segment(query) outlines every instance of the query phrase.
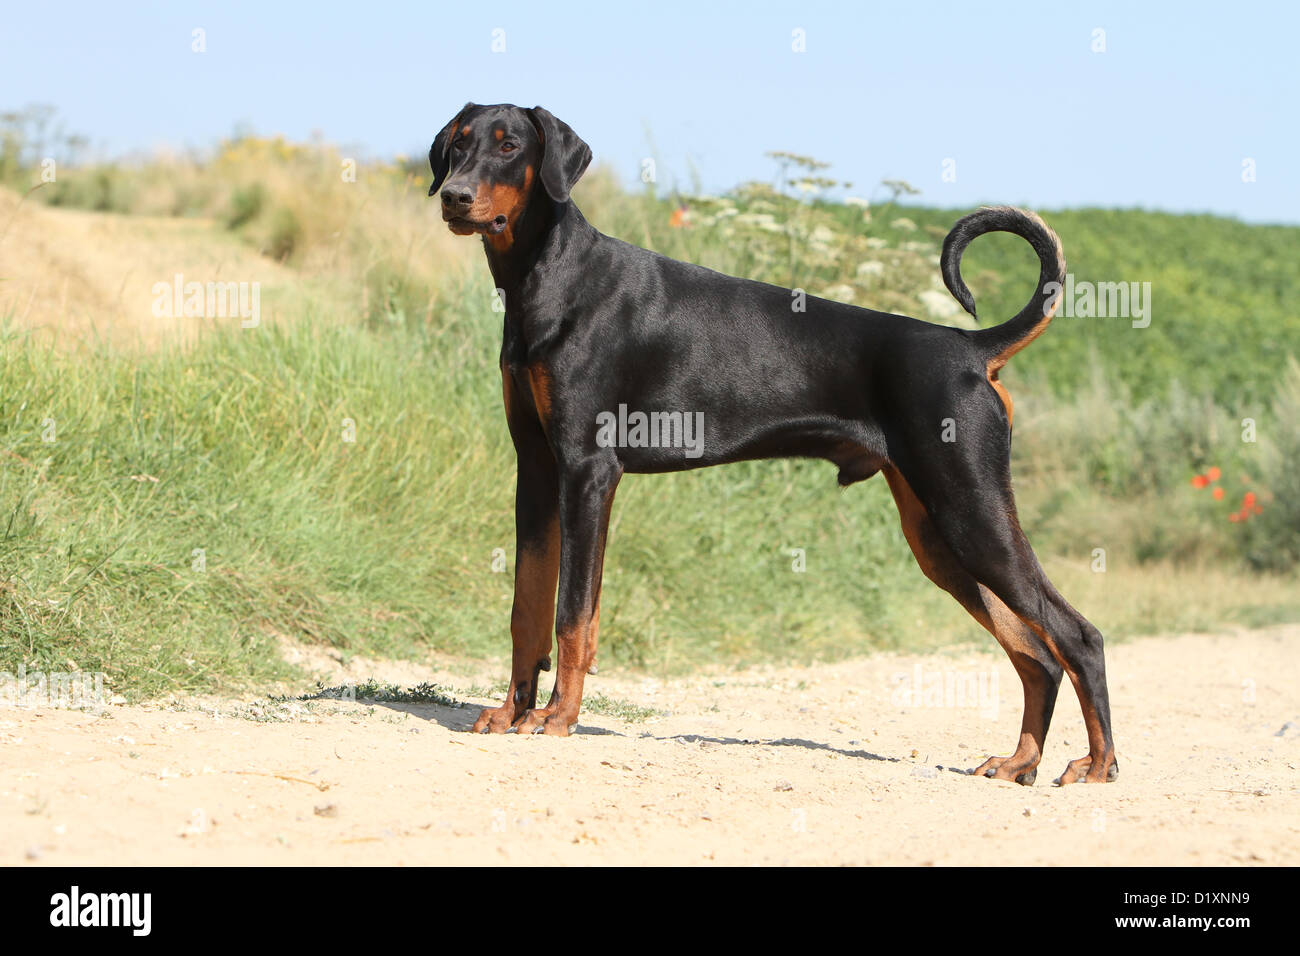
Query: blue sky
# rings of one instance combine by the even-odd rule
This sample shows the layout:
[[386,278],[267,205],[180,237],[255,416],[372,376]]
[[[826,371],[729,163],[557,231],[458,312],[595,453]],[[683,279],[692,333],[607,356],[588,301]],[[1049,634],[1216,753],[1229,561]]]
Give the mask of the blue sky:
[[[626,183],[636,179],[643,156],[656,155],[660,183],[688,186],[693,173],[708,191],[775,175],[768,150],[792,150],[833,163],[828,175],[855,183],[854,193],[871,196],[881,178],[904,178],[923,191],[918,201],[957,208],[995,200],[1046,209],[1090,205],[1218,212],[1252,221],[1300,222],[1300,67],[1295,50],[1300,20],[1295,3],[1003,3],[544,3],[503,0],[489,4],[399,3],[11,3],[0,23],[0,111],[38,102],[53,104],[66,128],[89,136],[98,153],[112,155],[160,146],[208,146],[240,125],[304,140],[316,132],[366,157],[418,152],[466,100],[545,106],[574,127]],[[205,30],[206,53],[191,52],[193,29]],[[492,52],[495,29],[504,30],[505,52]],[[792,50],[794,30],[804,30],[806,51]],[[1242,182],[1246,159],[1254,162],[1255,182]],[[1096,29],[1104,30],[1105,52],[1093,52]],[[956,181],[942,180],[948,158]]]

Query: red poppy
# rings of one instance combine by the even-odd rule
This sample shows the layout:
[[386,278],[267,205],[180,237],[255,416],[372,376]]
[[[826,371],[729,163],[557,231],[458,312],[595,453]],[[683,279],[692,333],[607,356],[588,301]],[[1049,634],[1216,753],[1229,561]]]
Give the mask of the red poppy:
[[1191,482],[1192,486],[1196,488],[1203,488],[1207,486],[1209,482],[1207,476],[1198,474],[1199,475],[1194,476]]
[[1243,496],[1242,503],[1244,507],[1248,509],[1255,505],[1256,501],[1256,496],[1254,492],[1246,492]]
[[1224,489],[1221,487],[1215,487],[1212,493],[1215,500],[1219,500],[1223,499],[1224,495]]
[[1228,516],[1230,521],[1236,523],[1241,521],[1242,517],[1240,513],[1234,512]]
[[1217,481],[1221,475],[1220,469],[1216,466],[1212,466],[1208,470],[1206,474],[1210,482]]

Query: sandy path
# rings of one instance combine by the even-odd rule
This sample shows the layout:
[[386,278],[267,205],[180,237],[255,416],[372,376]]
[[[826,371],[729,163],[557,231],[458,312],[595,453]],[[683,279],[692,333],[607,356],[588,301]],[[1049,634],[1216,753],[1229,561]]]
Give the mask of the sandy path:
[[[589,679],[589,690],[666,712],[637,724],[589,714],[571,739],[470,736],[476,708],[324,702],[284,706],[208,700],[109,709],[101,715],[57,710],[0,709],[0,864],[195,864],[794,863],[903,864],[1300,864],[1300,626],[1222,635],[1148,639],[1114,646],[1108,651],[1122,775],[1116,785],[1055,788],[1049,782],[1086,746],[1073,692],[1063,691],[1037,787],[979,780],[955,772],[1010,747],[1018,731],[1020,687],[1004,657],[972,649],[945,655],[885,655],[836,665],[732,672],[669,682],[605,674]],[[917,682],[925,691],[948,675],[998,684],[984,702],[934,699],[913,706],[898,693]],[[414,674],[465,688],[465,671],[428,674],[397,663],[376,676],[411,683]]]

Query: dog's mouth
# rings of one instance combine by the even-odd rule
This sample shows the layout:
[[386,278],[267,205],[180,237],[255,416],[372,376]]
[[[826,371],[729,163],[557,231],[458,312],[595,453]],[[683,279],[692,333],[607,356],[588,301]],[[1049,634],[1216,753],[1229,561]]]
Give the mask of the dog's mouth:
[[497,235],[504,231],[508,224],[508,218],[504,215],[499,215],[487,221],[478,221],[458,216],[445,219],[451,231],[459,235],[469,235],[477,233],[488,235]]

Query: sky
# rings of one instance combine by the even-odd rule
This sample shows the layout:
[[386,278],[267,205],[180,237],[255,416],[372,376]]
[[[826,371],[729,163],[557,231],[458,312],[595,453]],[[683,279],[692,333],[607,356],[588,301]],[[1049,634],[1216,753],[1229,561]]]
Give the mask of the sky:
[[88,136],[96,156],[118,156],[160,148],[210,147],[239,128],[303,141],[317,134],[365,158],[424,154],[433,136],[466,101],[544,106],[573,127],[626,185],[637,181],[645,158],[654,157],[660,187],[719,192],[746,180],[773,180],[777,168],[766,152],[785,149],[833,164],[824,175],[854,183],[850,194],[882,199],[881,179],[904,179],[922,191],[915,201],[954,208],[995,201],[1045,209],[1091,206],[1216,212],[1254,222],[1300,223],[1300,3],[1179,3],[733,2],[575,3],[501,0],[491,3],[125,3],[9,3],[0,22],[0,111],[50,103],[65,129]]

